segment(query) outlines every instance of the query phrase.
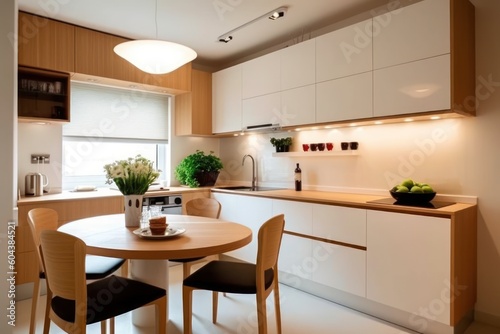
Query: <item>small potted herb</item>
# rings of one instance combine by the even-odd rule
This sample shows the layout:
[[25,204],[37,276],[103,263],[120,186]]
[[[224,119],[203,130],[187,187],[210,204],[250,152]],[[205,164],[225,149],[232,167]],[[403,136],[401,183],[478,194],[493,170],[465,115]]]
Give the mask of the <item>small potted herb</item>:
[[203,186],[214,186],[220,171],[223,167],[221,159],[214,155],[212,150],[207,156],[203,151],[197,150],[196,152],[184,158],[176,167],[174,173],[176,178],[182,185],[186,185],[192,188]]
[[271,144],[275,147],[276,147],[276,152],[288,152],[289,150],[289,148],[292,144],[292,137],[278,138],[274,138],[274,137],[270,139]]

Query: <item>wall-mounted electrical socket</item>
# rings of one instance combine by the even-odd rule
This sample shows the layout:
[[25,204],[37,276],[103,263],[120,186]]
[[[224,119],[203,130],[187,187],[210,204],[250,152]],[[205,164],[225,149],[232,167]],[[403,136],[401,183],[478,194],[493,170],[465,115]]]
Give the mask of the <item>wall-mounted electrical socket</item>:
[[31,163],[34,164],[49,164],[50,162],[50,154],[31,154]]

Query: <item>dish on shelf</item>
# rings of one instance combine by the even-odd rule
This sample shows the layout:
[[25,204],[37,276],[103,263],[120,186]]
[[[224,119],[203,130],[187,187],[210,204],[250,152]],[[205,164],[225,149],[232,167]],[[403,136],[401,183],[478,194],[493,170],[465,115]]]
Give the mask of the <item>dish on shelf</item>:
[[133,231],[134,234],[142,238],[147,239],[166,239],[178,236],[182,234],[186,231],[184,228],[180,228],[168,227],[167,228],[164,234],[156,235],[152,234],[149,228],[140,228]]

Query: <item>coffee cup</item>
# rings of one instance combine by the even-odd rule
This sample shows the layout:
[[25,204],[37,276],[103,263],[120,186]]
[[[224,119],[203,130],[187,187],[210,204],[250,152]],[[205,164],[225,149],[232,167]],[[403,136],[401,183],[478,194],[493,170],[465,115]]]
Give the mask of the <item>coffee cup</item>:
[[349,146],[349,143],[347,142],[341,142],[341,149],[343,150],[347,150]]

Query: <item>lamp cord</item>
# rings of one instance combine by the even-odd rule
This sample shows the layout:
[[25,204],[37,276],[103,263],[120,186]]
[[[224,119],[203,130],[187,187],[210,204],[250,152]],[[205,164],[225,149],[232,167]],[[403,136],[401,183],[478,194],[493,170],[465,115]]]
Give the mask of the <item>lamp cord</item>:
[[156,36],[157,41],[158,39],[158,0],[156,0],[155,5],[155,25],[156,31],[155,29]]

